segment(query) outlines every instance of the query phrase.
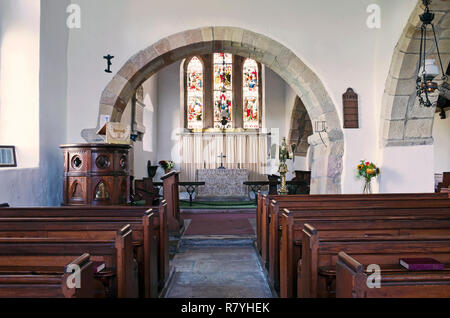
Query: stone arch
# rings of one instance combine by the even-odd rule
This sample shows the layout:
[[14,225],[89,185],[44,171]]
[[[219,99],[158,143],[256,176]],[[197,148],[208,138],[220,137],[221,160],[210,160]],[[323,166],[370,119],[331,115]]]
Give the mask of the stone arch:
[[[165,66],[192,55],[211,53],[215,51],[223,51],[254,59],[270,68],[288,83],[302,100],[312,121],[326,121],[327,125],[326,148],[319,137],[314,135],[310,136],[309,141],[312,148],[312,166],[311,193],[341,193],[342,160],[344,148],[344,140],[340,120],[333,102],[321,81],[313,71],[309,68],[290,50],[280,43],[261,34],[240,28],[232,27],[203,27],[197,29],[187,30],[164,38],[139,52],[130,58],[108,84],[101,95],[98,123],[101,115],[109,115],[111,121],[119,121],[128,101],[134,93],[135,88]],[[95,129],[84,129],[82,133],[83,138],[90,141],[96,141]]]
[[297,146],[295,151],[295,155],[298,156],[306,157],[309,146],[308,141],[308,137],[313,134],[312,124],[305,106],[301,100],[298,96],[296,96],[292,112],[290,124],[290,128],[287,140],[289,144],[296,144]]
[[[419,62],[420,42],[420,28],[421,24],[419,16],[423,11],[422,1],[419,1],[412,13],[395,48],[386,84],[381,107],[380,137],[381,145],[385,147],[394,146],[426,145],[433,144],[432,131],[435,107],[428,108],[419,106],[416,96],[416,74]],[[431,2],[430,9],[435,15],[434,23],[438,37],[438,43],[442,59],[443,65],[448,65],[450,58],[450,8],[447,0],[437,0]],[[438,63],[435,47],[427,45],[429,52],[429,58],[433,58]],[[428,43],[434,42],[431,31],[427,36]]]

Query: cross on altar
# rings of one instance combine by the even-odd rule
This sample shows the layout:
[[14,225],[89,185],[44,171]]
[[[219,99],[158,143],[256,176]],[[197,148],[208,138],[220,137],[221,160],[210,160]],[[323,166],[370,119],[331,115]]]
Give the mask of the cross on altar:
[[218,157],[220,158],[221,162],[221,164],[219,168],[217,169],[225,169],[225,167],[223,165],[223,158],[226,158],[226,155],[222,155],[224,154],[222,152]]

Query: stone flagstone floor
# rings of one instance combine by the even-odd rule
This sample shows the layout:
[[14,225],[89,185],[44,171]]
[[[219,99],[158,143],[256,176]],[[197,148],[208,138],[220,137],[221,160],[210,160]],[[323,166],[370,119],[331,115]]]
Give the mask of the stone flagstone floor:
[[176,272],[166,294],[166,298],[268,298],[273,297],[265,275],[258,261],[255,249],[251,246],[207,246],[203,247],[195,246],[184,247],[180,249],[173,259],[173,264],[176,270]]

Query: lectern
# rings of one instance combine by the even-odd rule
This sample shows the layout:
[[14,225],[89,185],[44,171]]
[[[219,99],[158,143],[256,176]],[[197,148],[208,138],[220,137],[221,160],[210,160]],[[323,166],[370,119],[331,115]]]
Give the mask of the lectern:
[[94,143],[86,143],[82,144],[75,144],[61,145],[64,156],[63,191],[63,205],[121,205],[129,203],[130,187],[129,162],[129,145]]

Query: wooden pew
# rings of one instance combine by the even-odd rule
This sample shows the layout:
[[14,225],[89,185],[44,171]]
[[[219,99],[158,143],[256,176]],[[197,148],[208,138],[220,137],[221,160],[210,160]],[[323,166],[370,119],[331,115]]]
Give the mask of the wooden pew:
[[132,229],[133,244],[135,257],[138,264],[139,274],[139,288],[141,297],[157,297],[158,293],[158,251],[155,234],[153,230],[153,223],[156,215],[149,209],[142,218],[129,218],[125,221],[115,221],[114,218],[108,221],[101,221],[90,218],[78,218],[74,217],[66,218],[62,217],[44,218],[39,217],[23,218],[0,218],[0,237],[28,237],[86,239],[105,240],[114,239],[116,234],[117,229],[122,228],[128,222]]
[[446,265],[442,271],[409,271],[403,268],[398,264],[382,265],[381,272],[380,288],[368,288],[367,283],[369,276],[366,272],[365,267],[355,259],[344,252],[339,252],[336,267],[336,298],[379,298],[383,297],[406,298],[446,298],[450,297],[450,266]]
[[271,215],[272,211],[270,211],[271,203],[274,200],[279,203],[279,208],[315,207],[317,208],[331,204],[328,202],[343,201],[354,201],[355,206],[359,206],[358,201],[363,201],[364,205],[367,201],[374,200],[400,200],[398,199],[409,200],[438,199],[449,199],[445,194],[429,193],[390,194],[375,194],[367,195],[355,194],[333,195],[261,195],[259,192],[256,222],[257,220],[257,244],[264,266],[268,267],[269,251],[269,228],[271,221]]
[[[39,256],[31,260],[32,266],[0,266],[0,298],[77,298],[94,298],[94,285],[93,264],[90,260],[90,255],[85,253],[65,266],[41,266]],[[73,279],[71,270],[76,265],[79,269],[79,286],[72,286],[67,283]],[[57,261],[54,263],[61,263]]]
[[441,189],[449,188],[450,186],[450,172],[443,172],[443,181],[438,184],[437,187],[437,192],[441,192]]
[[105,262],[107,268],[109,268],[115,273],[115,283],[113,286],[117,292],[117,297],[124,298],[133,298],[138,296],[137,267],[133,257],[132,234],[131,226],[128,225],[117,231],[115,240],[89,240],[54,238],[0,238],[0,268],[6,266],[32,266],[32,261],[38,256],[40,257],[42,266],[63,266],[75,256],[83,253],[90,253],[92,261],[98,261]]
[[[304,201],[300,207],[297,202],[283,202],[283,204],[274,200],[271,201],[270,206],[271,217],[270,219],[268,241],[268,252],[265,253],[266,259],[266,266],[269,271],[269,279],[277,289],[278,288],[279,268],[279,249],[281,237],[280,220],[281,222],[280,206],[291,206],[294,213],[302,213],[305,211],[311,211],[317,214],[323,211],[335,211],[339,210],[342,216],[344,212],[353,215],[366,215],[370,214],[377,215],[386,215],[390,214],[394,215],[399,211],[403,210],[403,214],[409,215],[410,211],[415,210],[417,214],[426,213],[431,209],[436,209],[440,211],[445,208],[450,214],[450,199],[440,200],[430,199],[412,200],[403,198],[395,199],[391,196],[387,200],[381,197],[373,197],[366,200],[346,199],[340,199],[329,201]],[[419,207],[423,209],[418,211]]]
[[328,194],[322,195],[269,195],[259,192],[257,196],[257,214],[256,218],[257,232],[257,243],[258,249],[260,252],[263,244],[261,240],[263,233],[264,225],[268,223],[268,218],[270,218],[269,209],[271,199],[280,202],[292,201],[296,202],[308,200],[316,201],[319,200],[330,200],[343,198],[346,199],[350,199],[354,198],[358,199],[366,197],[376,197],[390,199],[396,199],[399,197],[407,197],[413,199],[434,198],[439,199],[446,198],[445,195],[441,195],[434,193],[423,193],[387,194],[373,194],[369,195],[351,194],[342,194],[332,195]]
[[302,250],[303,228],[306,223],[310,224],[320,231],[322,237],[339,237],[362,238],[372,236],[386,236],[409,235],[413,234],[417,236],[438,235],[450,235],[450,210],[448,214],[426,215],[405,215],[401,216],[385,215],[365,215],[364,210],[360,215],[355,215],[343,216],[338,213],[320,216],[307,215],[302,218],[298,217],[294,220],[294,214],[285,209],[282,215],[282,235],[280,251],[280,296],[284,298],[296,297],[297,273],[297,265],[302,255]]
[[[445,195],[434,193],[412,193],[396,194],[396,193],[361,195],[363,194],[338,194],[334,195],[330,194],[320,195],[269,195],[258,193],[258,197],[257,218],[256,217],[257,225],[257,237],[262,237],[265,224],[268,224],[268,220],[270,217],[269,209],[271,200],[275,200],[278,202],[292,202],[315,201],[343,200],[341,199],[349,200],[353,199],[357,200],[371,198],[383,198],[387,200],[393,199],[395,200],[399,198],[408,198],[413,200],[429,198],[430,199],[447,199]],[[263,244],[262,243],[259,238],[258,240],[258,246]],[[263,246],[259,246],[260,250]]]
[[168,217],[169,231],[175,234],[179,234],[181,229],[183,225],[183,221],[180,214],[179,199],[179,172],[173,171],[161,177],[163,184],[164,199],[166,200],[167,204]]
[[335,269],[338,252],[343,251],[356,257],[366,264],[394,264],[398,262],[399,258],[410,257],[429,257],[434,258],[444,263],[450,263],[450,236],[413,236],[415,235],[390,237],[344,238],[320,237],[320,232],[313,227],[306,224],[304,230],[304,239],[302,245],[302,258],[299,263],[298,284],[298,294],[300,298],[319,298],[333,297],[335,289]]
[[69,218],[73,218],[78,221],[81,216],[87,220],[106,221],[120,221],[126,224],[135,221],[140,221],[147,210],[154,213],[158,213],[156,218],[153,218],[153,229],[156,234],[158,249],[158,266],[159,288],[162,288],[167,280],[170,272],[169,255],[169,239],[167,211],[167,203],[163,199],[158,207],[121,206],[83,207],[70,206],[58,207],[38,207],[8,208],[0,209],[0,218],[46,217],[51,218],[56,218],[60,217]]

